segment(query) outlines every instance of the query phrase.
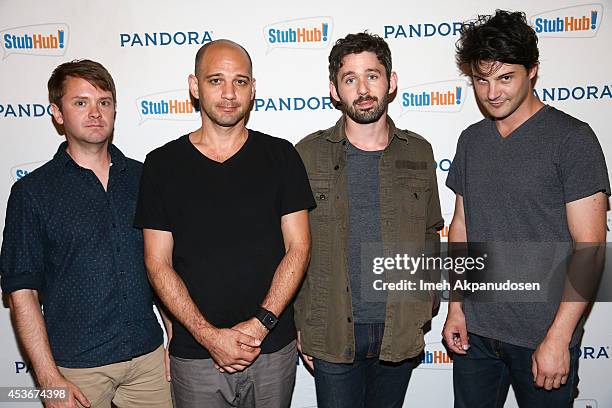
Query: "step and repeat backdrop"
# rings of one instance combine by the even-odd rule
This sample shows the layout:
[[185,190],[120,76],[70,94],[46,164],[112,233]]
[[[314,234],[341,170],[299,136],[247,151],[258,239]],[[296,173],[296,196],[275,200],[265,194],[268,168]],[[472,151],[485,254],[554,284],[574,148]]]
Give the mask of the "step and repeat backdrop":
[[[295,142],[311,132],[332,126],[341,114],[334,108],[329,94],[327,58],[334,41],[349,33],[367,30],[386,39],[392,51],[394,68],[400,80],[397,95],[388,110],[397,125],[420,133],[433,144],[443,211],[447,225],[451,219],[454,195],[444,185],[461,130],[482,118],[469,79],[461,75],[453,60],[460,22],[493,12],[497,8],[524,11],[540,37],[541,65],[535,91],[542,101],[590,123],[601,143],[610,167],[612,160],[612,58],[610,51],[612,20],[606,13],[612,8],[612,0],[589,3],[579,0],[503,1],[466,0],[461,2],[442,0],[426,2],[385,0],[376,2],[361,1],[257,2],[237,0],[231,2],[183,1],[80,1],[58,0],[52,2],[0,0],[0,220],[2,228],[10,186],[52,157],[63,137],[57,134],[51,120],[45,85],[53,69],[62,62],[85,57],[101,62],[115,78],[118,99],[114,143],[129,156],[142,161],[150,150],[199,127],[199,116],[191,104],[186,77],[192,72],[196,50],[210,40],[229,38],[241,44],[251,53],[258,92],[247,126]],[[610,323],[612,304],[597,303],[589,316],[581,349],[578,408],[612,407],[612,389],[609,385],[612,372],[612,331]],[[445,317],[444,303],[427,334],[424,358],[410,381],[405,407],[452,407],[452,361],[442,344],[440,334]],[[0,386],[20,386],[33,384],[28,363],[19,350],[11,325],[6,301],[0,308]],[[316,407],[313,378],[300,363],[292,407]],[[517,407],[511,392],[505,407]]]

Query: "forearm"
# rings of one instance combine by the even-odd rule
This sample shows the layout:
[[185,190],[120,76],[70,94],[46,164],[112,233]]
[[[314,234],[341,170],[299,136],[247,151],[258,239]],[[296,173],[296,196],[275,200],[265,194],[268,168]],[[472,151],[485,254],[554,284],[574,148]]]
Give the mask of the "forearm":
[[[203,338],[202,334],[206,331],[215,328],[202,315],[190,296],[188,291],[184,283],[173,268],[169,265],[156,259],[147,258],[146,263],[149,279],[156,293],[167,309],[195,338],[199,340]],[[163,313],[161,318],[164,319]]]
[[36,375],[37,381],[42,385],[52,382],[56,378],[62,377],[53,358],[43,317],[36,290],[24,289],[11,293],[9,297],[10,309],[16,334],[22,345]]
[[547,337],[558,339],[569,345],[574,331],[588,304],[588,302],[561,302],[554,320],[547,333]]
[[310,243],[293,243],[288,248],[283,258],[276,269],[271,286],[261,306],[278,316],[282,313],[289,303],[294,297],[300,285],[305,274],[306,268],[310,259]]

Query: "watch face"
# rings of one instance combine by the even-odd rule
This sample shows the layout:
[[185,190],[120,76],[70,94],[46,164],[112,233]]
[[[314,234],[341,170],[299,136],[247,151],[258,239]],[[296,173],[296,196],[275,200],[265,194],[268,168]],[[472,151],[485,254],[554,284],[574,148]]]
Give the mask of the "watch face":
[[266,322],[270,325],[272,325],[276,324],[276,319],[275,317],[268,314],[265,318]]

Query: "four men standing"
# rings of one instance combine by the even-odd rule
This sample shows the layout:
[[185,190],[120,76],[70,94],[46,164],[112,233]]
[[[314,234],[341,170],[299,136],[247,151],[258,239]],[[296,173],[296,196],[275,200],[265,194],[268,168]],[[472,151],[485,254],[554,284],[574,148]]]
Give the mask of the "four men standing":
[[[165,378],[161,331],[152,310],[152,295],[145,273],[169,315],[170,366],[175,407],[288,407],[294,387],[297,347],[314,373],[318,407],[402,407],[409,380],[424,348],[423,328],[431,319],[436,297],[407,301],[395,292],[371,294],[371,260],[404,246],[421,250],[437,248],[442,220],[432,146],[420,135],[396,128],[386,110],[398,87],[388,45],[378,36],[360,32],[338,40],[329,55],[330,92],[343,114],[334,127],[313,133],[293,147],[289,142],[245,128],[255,91],[251,57],[242,46],[227,40],[212,41],[198,51],[189,81],[190,94],[198,101],[203,126],[149,153],[143,168],[111,144],[116,100],[113,80],[102,65],[86,60],[59,65],[48,83],[55,122],[64,127],[67,139],[53,160],[14,185],[9,201],[1,256],[2,289],[9,297],[16,330],[42,387],[68,387],[71,396],[68,402],[49,402],[47,406],[170,406],[169,388]],[[472,78],[477,99],[487,118],[462,132],[446,185],[457,194],[449,236],[450,242],[531,241],[605,242],[606,195],[611,195],[604,156],[590,126],[540,102],[532,91],[538,68],[537,38],[521,13],[497,12],[463,28],[456,59]],[[450,302],[443,336],[454,357],[455,407],[502,406],[511,380],[521,407],[570,406],[576,385],[578,346],[586,303],[484,304]]]

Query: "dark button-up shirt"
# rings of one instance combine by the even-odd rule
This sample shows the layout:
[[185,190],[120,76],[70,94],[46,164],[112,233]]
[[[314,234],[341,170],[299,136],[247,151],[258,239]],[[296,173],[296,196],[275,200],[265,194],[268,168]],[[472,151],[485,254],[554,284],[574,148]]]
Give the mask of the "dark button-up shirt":
[[[349,220],[346,168],[346,137],[343,118],[333,127],[310,135],[295,145],[305,165],[317,204],[309,216],[312,239],[311,259],[305,280],[295,303],[296,325],[301,332],[302,349],[305,353],[332,363],[350,363],[354,360],[355,346],[351,293],[349,281],[347,253]],[[412,132],[396,128],[389,117],[389,141],[380,158],[379,169],[380,220],[384,255],[390,257],[404,253],[420,254],[425,247],[430,255],[440,246],[437,231],[443,227],[444,221],[441,215],[434,161],[431,145],[420,136]],[[411,294],[399,291],[389,291],[386,304],[385,327],[379,359],[394,362],[417,356],[424,348],[423,327],[431,318],[435,299],[432,293]],[[398,273],[389,275],[386,281],[397,282],[406,277]]]
[[141,163],[125,157],[113,144],[109,146],[111,164],[107,192],[93,171],[77,165],[66,152],[67,145],[65,141],[59,148],[53,159],[14,184],[9,198],[0,260],[1,287],[4,294],[23,289],[34,289],[39,293],[52,353],[58,365],[71,368],[95,367],[125,360],[154,350],[162,343],[162,332],[153,310],[153,297],[144,266],[142,232],[133,226],[139,183],[142,167]]

